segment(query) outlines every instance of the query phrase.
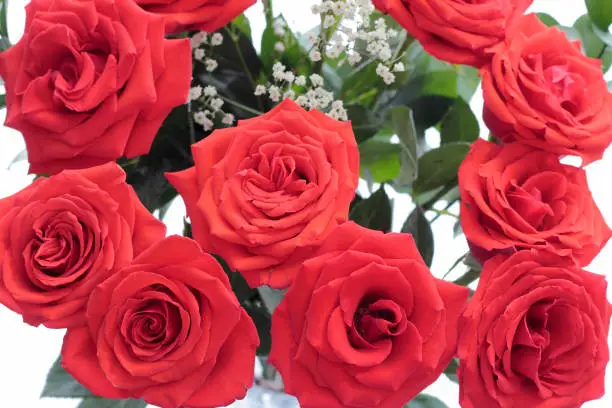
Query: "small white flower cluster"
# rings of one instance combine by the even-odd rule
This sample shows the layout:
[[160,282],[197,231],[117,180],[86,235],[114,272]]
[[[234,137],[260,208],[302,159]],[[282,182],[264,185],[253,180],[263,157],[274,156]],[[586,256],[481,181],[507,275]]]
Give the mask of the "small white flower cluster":
[[[324,87],[324,78],[317,74],[312,74],[308,78],[304,75],[296,76],[292,71],[286,70],[286,68],[281,62],[276,62],[273,66],[273,73],[274,83],[268,86],[259,84],[253,93],[258,96],[267,94],[270,99],[275,102],[279,102],[281,99],[290,98],[303,107],[307,109],[316,109],[321,111],[328,110],[327,114],[331,117],[338,120],[348,120],[347,113],[343,106],[342,101],[334,101],[333,93],[328,91]],[[306,88],[309,82],[310,86],[304,93],[296,97],[296,93],[292,86]]]
[[323,51],[326,57],[332,59],[342,58],[340,65],[347,61],[352,67],[366,59],[379,61],[379,67],[376,71],[386,84],[392,84],[395,80],[395,76],[392,72],[398,72],[403,71],[402,66],[395,59],[389,42],[398,36],[398,31],[388,27],[383,17],[372,21],[372,15],[375,10],[371,0],[324,0],[319,4],[312,6],[312,12],[321,15],[322,21],[321,28],[322,32],[335,26],[336,28],[330,38],[325,39],[311,32],[306,35],[311,47],[309,57],[314,62],[321,61]]
[[209,54],[213,47],[222,45],[223,41],[223,35],[219,33],[210,34],[204,31],[200,31],[192,36],[190,40],[193,51],[193,55],[194,59],[203,63],[204,63],[205,67],[208,72],[213,72],[218,66],[217,61],[208,56],[204,48],[209,48]]
[[233,115],[229,113],[225,113],[222,109],[224,102],[218,95],[217,89],[213,86],[209,85],[203,88],[199,85],[190,89],[189,94],[189,102],[199,102],[200,107],[201,109],[196,111],[193,115],[194,122],[202,126],[206,132],[210,130],[214,127],[213,119],[218,115],[222,115],[222,123],[229,126],[233,124],[235,119]]
[[[285,35],[286,33],[286,29],[284,20],[278,18],[274,20],[273,25],[273,29],[276,36],[282,39]],[[274,50],[278,52],[284,52],[286,48],[285,49],[285,44],[281,41],[276,42],[274,46]]]

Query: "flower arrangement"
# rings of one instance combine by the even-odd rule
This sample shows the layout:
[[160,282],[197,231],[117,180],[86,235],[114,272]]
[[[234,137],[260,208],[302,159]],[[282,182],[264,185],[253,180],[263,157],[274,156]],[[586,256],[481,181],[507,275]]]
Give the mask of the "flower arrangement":
[[[584,167],[600,158],[612,141],[612,95],[603,76],[612,63],[612,4],[607,0],[587,0],[588,11],[573,27],[562,27],[549,15],[527,13],[531,0],[322,0],[311,7],[321,24],[306,33],[295,33],[270,0],[262,0],[266,26],[257,48],[245,12],[256,0],[33,0],[27,5],[24,35],[14,46],[7,39],[5,1],[0,9],[0,73],[5,87],[6,125],[23,133],[33,184],[0,201],[0,304],[23,316],[24,324],[66,330],[59,358],[50,371],[42,397],[82,398],[81,408],[114,407],[208,408],[226,406],[243,397],[256,380],[263,386],[279,385],[305,408],[444,407],[438,398],[421,392],[443,374],[459,384],[462,408],[575,407],[603,396],[612,305],[606,300],[606,278],[583,269],[599,254],[612,235],[590,193]],[[434,221],[455,215],[455,234],[464,236],[470,248],[441,279],[432,273]],[[182,199],[187,209],[183,236],[166,236],[164,214],[174,199]],[[399,231],[393,231],[390,190],[410,196],[414,208]],[[491,135],[480,139],[478,121],[468,103],[481,84],[484,101],[483,118]],[[253,379],[256,358],[266,366],[266,379]],[[579,156],[581,166],[567,165],[566,156]],[[431,143],[424,133],[438,132],[440,143]]]

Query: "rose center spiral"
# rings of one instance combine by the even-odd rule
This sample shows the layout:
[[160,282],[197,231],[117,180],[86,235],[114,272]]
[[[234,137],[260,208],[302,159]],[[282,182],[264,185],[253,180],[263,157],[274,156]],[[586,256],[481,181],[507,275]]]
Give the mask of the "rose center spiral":
[[407,324],[407,318],[405,309],[392,300],[386,299],[379,299],[372,301],[365,301],[361,303],[355,314],[353,327],[349,335],[353,344],[357,347],[364,341],[370,345],[372,345],[382,340],[400,335],[406,330]]
[[569,71],[568,65],[554,65],[544,69],[544,76],[547,86],[551,93],[557,97],[559,105],[564,109],[573,114],[577,114],[579,109],[580,104],[585,94],[585,84],[583,79]]

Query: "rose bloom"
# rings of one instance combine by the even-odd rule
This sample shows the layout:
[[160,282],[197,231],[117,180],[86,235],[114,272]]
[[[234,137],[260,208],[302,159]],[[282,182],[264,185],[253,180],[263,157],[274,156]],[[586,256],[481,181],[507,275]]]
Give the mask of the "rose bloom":
[[191,49],[188,39],[164,40],[164,18],[145,12],[130,0],[33,0],[26,8],[25,33],[17,44],[0,54],[0,75],[5,81],[7,110],[6,125],[22,132],[25,139],[31,173],[55,173],[66,168],[84,168],[114,160],[122,156],[132,157],[148,153],[155,134],[172,108],[186,102],[191,78]]
[[316,110],[307,111],[287,98],[274,109],[259,117],[239,122],[236,127],[219,130],[192,146],[194,166],[182,172],[167,174],[168,179],[184,199],[191,222],[194,237],[206,251],[220,255],[234,270],[238,270],[252,287],[265,284],[278,288],[286,287],[292,280],[298,267],[337,224],[347,220],[350,202],[354,196],[359,176],[359,154],[350,123],[337,121]]
[[534,0],[480,0],[476,1],[456,0],[373,0],[375,7],[382,12],[390,15],[413,36],[418,40],[426,51],[441,60],[457,64],[463,64],[480,67],[488,63],[497,46],[505,40],[507,31],[522,15]]
[[255,0],[162,0],[135,0],[140,6],[147,11],[164,16],[166,29],[166,33],[178,33],[182,31],[195,30],[200,30],[208,32],[213,32],[226,25],[248,8],[256,2]]
[[604,375],[609,356],[607,338],[612,308],[606,299],[606,282],[604,277],[584,271],[553,254],[534,251],[521,251],[509,257],[499,255],[485,263],[477,289],[460,321],[460,338],[458,347],[459,365],[460,401],[462,408],[578,408],[586,401],[604,396]]
[[86,302],[93,289],[116,270],[128,264],[134,256],[165,236],[165,226],[148,212],[140,202],[133,189],[125,181],[125,174],[115,162],[83,170],[65,171],[49,178],[39,178],[23,190],[10,197],[0,200],[0,303],[21,314],[26,323],[54,328],[72,327],[84,324]]
[[463,309],[469,293],[467,288],[434,278],[421,257],[410,234],[384,233],[363,228],[348,221],[335,229],[316,254],[302,264],[299,274],[272,316],[272,346],[270,361],[281,372],[286,392],[296,396],[303,408],[336,408],[359,407],[399,408],[438,378],[451,359],[456,349],[458,318]]
[[195,241],[183,237],[173,236],[152,246],[135,259],[132,264],[112,276],[95,289],[87,305],[87,327],[69,329],[64,339],[61,356],[61,365],[82,384],[96,395],[107,398],[142,398],[150,404],[166,408],[191,407],[216,407],[228,405],[237,399],[242,399],[253,382],[255,354],[259,341],[254,324],[233,293],[227,276],[213,256],[203,253]]
[[555,154],[531,149],[517,142],[501,146],[480,139],[475,142],[459,169],[459,185],[461,197],[461,225],[474,255],[482,262],[496,253],[510,253],[519,249],[537,249],[548,250],[562,256],[571,258],[582,266],[587,265],[600,251],[612,235],[591,195],[584,170],[568,165],[561,164]]
[[581,155],[585,164],[601,158],[604,151],[612,140],[612,98],[603,75],[600,60],[588,58],[582,54],[579,42],[569,41],[564,33],[555,27],[548,28],[533,14],[525,17],[517,27],[506,48],[493,57],[491,65],[483,71],[482,85],[484,98],[484,120],[494,135],[505,142],[518,141],[533,147],[562,155]]

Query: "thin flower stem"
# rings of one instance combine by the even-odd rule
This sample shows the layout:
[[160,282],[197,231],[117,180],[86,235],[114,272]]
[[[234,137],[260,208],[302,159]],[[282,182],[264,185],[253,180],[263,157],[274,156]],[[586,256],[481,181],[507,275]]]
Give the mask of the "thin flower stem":
[[272,0],[263,0],[263,5],[265,18],[266,22],[266,26],[270,27],[273,25],[274,19],[273,7]]
[[255,115],[256,116],[262,115],[265,113],[252,108],[251,108],[245,105],[230,99],[221,95],[217,95],[226,102],[230,104],[246,111]]
[[450,216],[455,218],[458,219],[459,219],[459,215],[456,214],[451,212],[444,209],[442,210],[438,210],[434,208],[431,208],[429,211],[435,212],[436,214],[441,216],[444,215]]

